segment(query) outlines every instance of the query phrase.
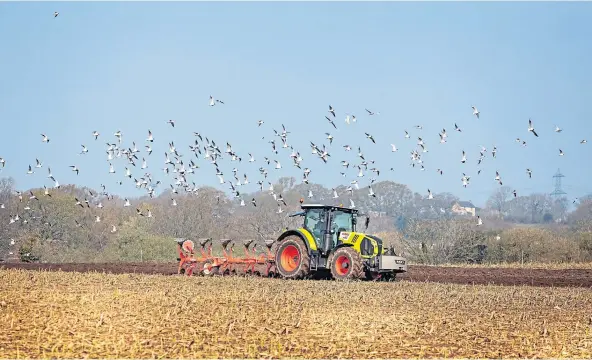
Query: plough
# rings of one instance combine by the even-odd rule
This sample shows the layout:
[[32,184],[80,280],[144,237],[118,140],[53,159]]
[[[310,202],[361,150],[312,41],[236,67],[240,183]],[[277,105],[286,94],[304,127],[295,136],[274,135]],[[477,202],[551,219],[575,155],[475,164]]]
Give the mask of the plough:
[[[302,216],[302,227],[284,230],[276,239],[264,241],[268,251],[258,254],[254,240],[243,240],[244,256],[234,255],[234,242],[230,239],[221,239],[222,256],[212,255],[212,238],[198,239],[200,248],[197,252],[193,240],[176,239],[179,253],[179,264],[178,273],[190,276],[194,274],[203,276],[243,274],[292,279],[327,278],[346,280],[394,281],[398,274],[407,272],[407,259],[396,254],[393,247],[387,248],[378,236],[357,232],[358,210],[338,206],[319,204],[304,204],[301,198],[301,211],[290,215],[290,217]],[[371,219],[367,216],[364,224],[367,228]]]
[[[189,276],[196,275],[206,276],[223,275],[252,275],[270,277],[277,277],[274,255],[271,250],[275,240],[265,240],[267,251],[257,255],[257,244],[251,239],[243,241],[244,251],[244,256],[236,256],[234,253],[234,247],[235,243],[230,239],[221,239],[220,242],[222,246],[222,256],[216,256],[212,254],[212,238],[204,238],[198,240],[200,246],[199,253],[196,255],[195,244],[192,240],[182,239],[176,239],[179,255],[179,259],[178,274]],[[265,266],[263,273],[256,269],[256,265],[260,267]]]

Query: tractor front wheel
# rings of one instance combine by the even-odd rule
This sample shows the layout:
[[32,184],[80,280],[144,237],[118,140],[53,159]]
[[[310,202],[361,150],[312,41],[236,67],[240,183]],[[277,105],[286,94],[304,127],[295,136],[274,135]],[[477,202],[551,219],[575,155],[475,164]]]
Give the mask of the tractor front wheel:
[[289,279],[299,279],[303,278],[309,274],[310,264],[310,259],[307,248],[304,242],[300,237],[292,235],[285,238],[279,243],[276,251],[275,258],[276,269],[281,277]]
[[365,275],[361,255],[351,247],[343,247],[337,249],[332,256],[331,265],[331,273],[334,279],[339,280],[348,280],[361,279],[365,277]]

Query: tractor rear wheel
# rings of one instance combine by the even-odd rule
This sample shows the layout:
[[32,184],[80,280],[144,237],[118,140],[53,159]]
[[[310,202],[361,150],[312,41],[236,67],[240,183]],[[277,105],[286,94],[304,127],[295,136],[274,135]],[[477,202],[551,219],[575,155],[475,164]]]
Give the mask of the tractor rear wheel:
[[359,253],[355,251],[352,247],[343,247],[337,249],[332,256],[331,265],[331,273],[334,279],[339,280],[348,280],[361,279],[365,277],[362,259]]
[[309,274],[310,264],[310,257],[308,253],[308,250],[303,240],[297,236],[293,235],[287,237],[280,242],[277,247],[275,257],[276,270],[281,277],[289,279],[299,279],[303,278]]

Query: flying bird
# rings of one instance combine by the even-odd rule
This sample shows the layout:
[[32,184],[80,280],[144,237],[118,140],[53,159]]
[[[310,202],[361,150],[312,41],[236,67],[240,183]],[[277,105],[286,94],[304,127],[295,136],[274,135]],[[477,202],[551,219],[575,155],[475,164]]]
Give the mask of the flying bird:
[[473,110],[473,115],[474,115],[479,119],[480,112],[479,112],[475,106],[471,106]]
[[538,135],[535,130],[533,126],[532,121],[530,118],[529,121],[528,131],[533,133],[537,138],[538,136]]
[[337,128],[335,124],[329,117],[325,116],[325,117],[331,124],[336,130]]

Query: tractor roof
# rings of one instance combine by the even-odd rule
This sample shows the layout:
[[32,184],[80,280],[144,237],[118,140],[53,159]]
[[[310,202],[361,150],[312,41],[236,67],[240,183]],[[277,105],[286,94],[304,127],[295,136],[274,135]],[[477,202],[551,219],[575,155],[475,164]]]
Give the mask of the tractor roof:
[[304,209],[322,208],[329,209],[333,209],[342,211],[346,212],[357,213],[358,211],[357,209],[353,209],[341,206],[330,205],[318,204],[301,204],[301,208]]

